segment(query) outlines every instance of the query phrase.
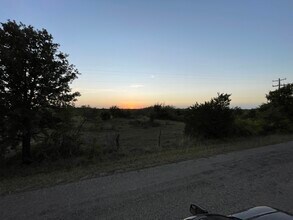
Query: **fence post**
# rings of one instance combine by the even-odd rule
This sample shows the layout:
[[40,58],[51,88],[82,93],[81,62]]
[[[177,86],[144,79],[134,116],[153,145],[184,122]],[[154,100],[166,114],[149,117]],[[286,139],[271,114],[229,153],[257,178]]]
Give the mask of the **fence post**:
[[118,133],[115,140],[116,144],[116,146],[117,152],[119,150],[120,146],[119,140],[120,136],[120,134]]
[[158,147],[162,146],[161,145],[161,128],[159,132],[158,143]]

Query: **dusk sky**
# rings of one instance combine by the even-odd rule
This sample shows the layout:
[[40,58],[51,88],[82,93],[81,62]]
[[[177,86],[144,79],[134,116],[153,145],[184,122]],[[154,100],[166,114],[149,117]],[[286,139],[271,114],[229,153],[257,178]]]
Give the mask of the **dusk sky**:
[[162,103],[179,107],[187,107],[197,102],[202,102],[216,96],[218,92],[231,93],[232,105],[244,108],[255,107],[266,101],[265,94],[272,89],[272,80],[279,78],[287,78],[286,83],[292,82],[293,74],[293,0],[249,0],[243,1],[233,0],[229,1],[219,0],[153,0],[135,0],[131,1],[121,0],[90,1],[40,0],[31,1],[27,0],[0,0],[0,22],[5,22],[9,19],[33,26],[38,29],[45,28],[53,35],[55,42],[60,44],[60,50],[69,54],[69,61],[75,65],[81,74],[72,86],[74,90],[80,91],[82,95],[77,102],[77,106],[88,105],[95,107],[108,107],[114,105],[125,108],[137,108]]

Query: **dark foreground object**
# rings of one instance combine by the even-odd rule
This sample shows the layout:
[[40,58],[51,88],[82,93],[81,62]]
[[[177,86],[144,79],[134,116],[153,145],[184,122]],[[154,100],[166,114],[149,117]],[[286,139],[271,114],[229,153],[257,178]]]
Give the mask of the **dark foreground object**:
[[290,214],[280,210],[273,208],[265,206],[260,206],[256,207],[227,216],[216,214],[212,214],[197,205],[191,204],[190,208],[190,212],[194,215],[183,220],[199,220],[203,219],[208,220],[254,220],[252,219],[259,220],[293,220],[293,216]]

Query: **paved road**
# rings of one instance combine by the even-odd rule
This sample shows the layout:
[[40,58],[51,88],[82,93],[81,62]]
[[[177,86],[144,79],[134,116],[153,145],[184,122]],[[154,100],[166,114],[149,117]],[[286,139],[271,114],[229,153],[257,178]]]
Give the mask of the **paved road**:
[[212,211],[226,214],[257,205],[265,205],[274,206],[293,213],[293,142],[288,143],[270,146],[225,154],[212,157],[186,161],[147,169],[91,179],[44,189],[26,192],[0,197],[0,219],[135,219],[180,219],[189,215],[188,209],[191,202],[197,202]]

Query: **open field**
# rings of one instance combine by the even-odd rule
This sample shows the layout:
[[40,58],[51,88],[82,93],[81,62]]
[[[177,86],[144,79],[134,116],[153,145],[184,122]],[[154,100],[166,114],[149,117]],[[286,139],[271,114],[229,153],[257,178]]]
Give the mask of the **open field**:
[[118,134],[119,136],[119,152],[129,155],[130,154],[135,154],[135,155],[154,152],[164,149],[180,147],[184,138],[184,123],[175,121],[165,120],[156,120],[153,122],[149,121],[148,117],[141,117],[134,119],[129,119],[117,118],[107,121],[87,122],[85,125],[82,133],[83,143],[85,143],[85,147],[89,147],[93,142],[104,150],[111,148],[116,148],[116,140]]
[[[207,157],[217,154],[251,148],[293,140],[293,135],[276,135],[257,137],[243,138],[239,138],[217,141],[205,141],[195,140],[185,137],[183,133],[184,127],[184,123],[175,121],[161,120],[156,120],[150,124],[147,118],[139,118],[135,119],[113,119],[109,121],[85,122],[82,132],[83,145],[82,146],[84,152],[83,156],[54,161],[35,162],[29,166],[24,166],[20,164],[9,164],[1,167],[0,193],[3,194],[43,187],[84,179],[111,174],[114,172],[123,172],[129,170],[133,170],[196,158]],[[116,138],[119,133],[119,148],[117,149],[116,142]],[[109,149],[114,149],[114,152],[109,152]]]

